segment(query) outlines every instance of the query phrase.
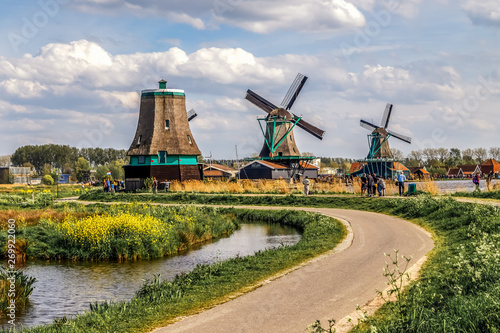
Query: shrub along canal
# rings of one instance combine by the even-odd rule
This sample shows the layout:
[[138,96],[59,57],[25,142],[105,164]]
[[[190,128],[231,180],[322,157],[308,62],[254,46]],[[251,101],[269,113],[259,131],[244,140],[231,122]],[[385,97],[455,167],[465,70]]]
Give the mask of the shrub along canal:
[[[17,324],[22,324],[26,327],[50,323],[55,319],[89,310],[89,303],[99,301],[121,301],[133,298],[137,290],[144,284],[144,280],[153,278],[153,274],[161,274],[161,279],[171,280],[178,274],[190,271],[200,264],[210,264],[231,258],[251,255],[258,251],[270,248],[296,244],[301,239],[301,234],[295,228],[276,224],[242,223],[239,229],[230,236],[190,248],[190,250],[175,256],[162,259],[118,262],[107,261],[99,262],[55,262],[29,261],[24,268],[25,273],[36,278],[35,290],[30,298],[30,304],[24,313],[20,313],[16,317]],[[7,328],[6,319],[1,319],[2,326]]]

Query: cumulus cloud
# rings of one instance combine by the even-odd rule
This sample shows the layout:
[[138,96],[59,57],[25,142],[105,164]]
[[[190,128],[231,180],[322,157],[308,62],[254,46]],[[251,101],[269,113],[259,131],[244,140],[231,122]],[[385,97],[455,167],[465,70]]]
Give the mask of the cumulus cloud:
[[477,24],[500,25],[500,8],[499,4],[497,0],[465,0],[462,5],[462,8],[466,11],[473,22]]
[[345,28],[359,27],[365,24],[365,18],[354,4],[344,0],[279,0],[275,1],[253,0],[216,0],[212,1],[178,0],[153,2],[144,0],[75,0],[75,6],[80,10],[88,12],[107,12],[111,14],[123,11],[127,11],[139,16],[155,15],[179,23],[185,23],[197,29],[203,30],[210,26],[225,24],[235,26],[258,33],[267,33],[280,29],[299,31],[320,32],[335,30]]
[[281,29],[286,29],[311,32],[322,32],[345,28],[359,27],[365,25],[365,19],[363,15],[352,3],[341,0],[299,0],[275,1],[271,2],[262,0],[253,0],[251,1],[241,1],[240,5],[232,8],[230,12],[219,11],[215,10],[214,13],[218,22],[233,25],[258,33],[267,33]]
[[442,100],[455,100],[461,98],[464,93],[460,85],[461,78],[457,71],[450,66],[437,67],[427,64],[424,66],[416,66],[408,68],[400,68],[380,65],[374,66],[366,65],[364,71],[357,73],[351,73],[351,78],[355,88],[348,90],[348,94],[357,94],[364,95],[370,98],[378,97],[393,100],[402,100],[408,103],[414,103],[423,101]]
[[8,94],[17,96],[23,98],[30,98],[41,97],[43,92],[48,90],[47,86],[44,85],[38,82],[16,79],[7,79],[7,80],[0,82],[0,89],[2,89]]
[[162,77],[178,76],[196,79],[202,78],[217,83],[227,84],[243,81],[254,83],[258,83],[283,80],[283,72],[279,67],[271,68],[265,65],[265,61],[240,48],[203,48],[189,54],[179,48],[175,47],[163,52],[126,54],[113,56],[96,43],[81,40],[65,44],[50,44],[42,48],[37,56],[26,55],[21,58],[10,58],[0,57],[0,85],[7,93],[16,95],[24,98],[40,96],[45,90],[50,90],[54,93],[70,89],[72,85],[84,86],[89,89],[116,87],[129,87],[135,83],[141,83],[148,79],[155,81]]

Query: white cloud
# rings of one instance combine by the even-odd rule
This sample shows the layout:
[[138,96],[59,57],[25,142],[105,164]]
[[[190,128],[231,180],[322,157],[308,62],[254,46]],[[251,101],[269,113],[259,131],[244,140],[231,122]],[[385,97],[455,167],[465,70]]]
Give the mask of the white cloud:
[[2,89],[8,94],[17,96],[23,98],[30,98],[41,97],[43,92],[48,90],[47,86],[44,85],[38,82],[16,79],[7,79],[7,80],[0,82],[0,89]]
[[[184,78],[203,79],[224,84],[229,84],[242,81],[254,83],[274,81],[282,81],[284,72],[278,67],[272,68],[265,65],[265,61],[240,48],[233,49],[227,48],[202,48],[190,54],[176,47],[164,52],[142,53],[129,54],[112,56],[96,43],[81,40],[65,44],[50,44],[42,48],[37,56],[26,55],[21,58],[10,58],[0,57],[0,84],[7,92],[24,98],[40,96],[43,91],[49,89],[56,93],[66,92],[71,89],[71,85],[82,86],[90,90],[106,87],[128,87],[132,85],[148,81],[156,81],[161,78],[176,76]],[[140,88],[153,88],[149,85]]]
[[489,24],[500,25],[500,6],[498,0],[464,0],[462,6],[462,7],[468,14],[472,21],[478,24]]
[[351,3],[341,0],[299,0],[277,1],[251,0],[253,1],[241,1],[239,5],[228,11],[219,12],[215,9],[214,14],[217,22],[227,24],[233,25],[258,33],[268,33],[277,30],[283,29],[307,32],[322,32],[335,30],[343,28],[359,27],[365,25],[365,19],[362,13]]
[[350,2],[343,0],[278,0],[274,1],[254,0],[218,0],[210,1],[184,0],[174,0],[166,2],[154,2],[143,0],[75,0],[75,7],[82,11],[115,14],[119,12],[127,11],[139,16],[150,16],[163,17],[178,23],[185,23],[201,30],[216,24],[226,24],[239,27],[247,30],[259,33],[268,33],[275,30],[282,29],[297,31],[318,32],[330,31],[345,28],[359,27],[365,24],[365,19],[359,10]]
[[370,98],[384,98],[394,100],[404,100],[408,103],[415,103],[423,101],[440,100],[455,100],[461,98],[464,92],[460,85],[461,81],[460,75],[452,68],[448,66],[442,67],[438,67],[427,65],[421,67],[417,66],[407,69],[388,66],[374,66],[366,65],[364,71],[358,74],[352,72],[351,74],[355,89],[348,91],[350,93],[364,95]]

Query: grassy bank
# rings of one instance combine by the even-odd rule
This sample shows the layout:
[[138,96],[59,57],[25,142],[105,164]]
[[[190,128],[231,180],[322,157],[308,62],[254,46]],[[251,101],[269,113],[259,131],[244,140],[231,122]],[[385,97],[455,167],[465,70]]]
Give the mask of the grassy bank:
[[493,199],[500,200],[500,190],[495,190],[497,191],[487,191],[461,192],[457,192],[452,194],[452,196],[457,197],[471,197],[476,198]]
[[[333,208],[345,208],[381,212],[411,220],[424,227],[433,230],[437,237],[436,246],[429,261],[423,267],[421,278],[407,289],[399,305],[387,304],[372,318],[355,330],[361,332],[498,332],[500,325],[500,249],[500,211],[498,207],[458,202],[449,197],[443,198],[435,198],[424,196],[403,200],[395,199],[328,197],[285,196],[281,197],[202,196],[177,195],[154,196],[136,199],[141,200],[153,200],[161,202],[176,202],[180,201],[196,203],[290,206],[319,206]],[[124,195],[120,200],[135,200],[134,196]],[[118,198],[100,197],[104,200],[117,200]]]
[[171,282],[162,282],[157,278],[144,285],[137,293],[136,297],[129,302],[92,304],[90,311],[72,319],[63,318],[53,324],[31,329],[19,330],[22,332],[146,332],[155,327],[161,326],[177,316],[190,314],[201,308],[206,307],[227,299],[229,295],[236,293],[274,274],[298,264],[333,248],[345,236],[345,228],[338,222],[328,217],[307,212],[285,211],[259,211],[236,209],[221,209],[219,213],[250,221],[259,221],[294,226],[303,232],[302,238],[296,245],[277,248],[259,252],[252,256],[235,258],[209,266],[199,266],[189,274],[178,276]]
[[500,257],[500,210],[495,207],[455,202],[453,199],[436,199],[422,197],[416,199],[397,202],[378,202],[376,209],[409,219],[415,219],[424,226],[431,228],[439,235],[439,241],[430,260],[425,266],[419,281],[409,288],[398,305],[391,303],[383,307],[379,314],[359,327],[355,332],[436,332],[497,332],[500,328]]
[[[145,204],[127,204],[125,205],[68,205],[60,208],[59,214],[50,214],[54,218],[42,217],[37,223],[25,224],[23,220],[19,221],[16,230],[16,243],[20,245],[18,251],[22,251],[30,259],[59,260],[63,259],[78,260],[120,260],[125,259],[156,258],[171,255],[194,244],[232,233],[238,226],[235,219],[225,214],[221,214],[214,208],[152,206]],[[0,244],[7,244],[7,233],[0,234]]]

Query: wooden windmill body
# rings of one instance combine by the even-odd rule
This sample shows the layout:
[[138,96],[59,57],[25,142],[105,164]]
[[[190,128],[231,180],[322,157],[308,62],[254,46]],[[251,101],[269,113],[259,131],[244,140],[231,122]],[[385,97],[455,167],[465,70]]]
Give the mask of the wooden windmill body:
[[265,120],[265,140],[262,148],[259,154],[260,157],[266,157],[299,156],[301,155],[297,146],[296,143],[293,132],[294,122],[297,120],[288,111],[283,108],[274,109]]
[[158,89],[143,90],[141,94],[140,113],[136,133],[128,151],[130,158],[130,165],[124,166],[125,172],[126,190],[133,190],[142,187],[145,179],[156,177],[158,181],[173,180],[201,179],[202,175],[196,159],[201,153],[190,130],[189,121],[197,116],[192,109],[190,113],[186,113],[185,94],[183,90],[166,88],[166,81],[160,80]]

